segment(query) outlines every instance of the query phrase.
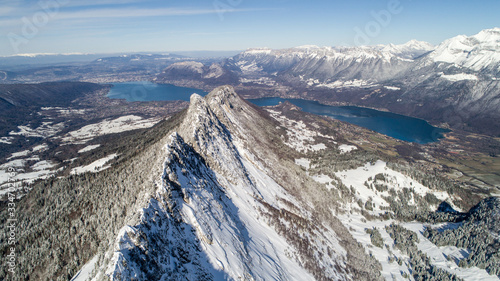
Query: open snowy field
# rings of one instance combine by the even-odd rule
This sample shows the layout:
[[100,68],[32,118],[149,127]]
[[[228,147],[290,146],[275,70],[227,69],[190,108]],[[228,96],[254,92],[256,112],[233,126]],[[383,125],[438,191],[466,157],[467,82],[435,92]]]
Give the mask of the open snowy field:
[[68,133],[62,137],[62,142],[69,144],[83,144],[96,137],[108,134],[119,133],[132,130],[140,129],[149,128],[153,126],[161,120],[161,118],[157,118],[145,119],[139,116],[131,115],[127,115],[115,119],[105,120],[98,123],[87,125],[77,130]]

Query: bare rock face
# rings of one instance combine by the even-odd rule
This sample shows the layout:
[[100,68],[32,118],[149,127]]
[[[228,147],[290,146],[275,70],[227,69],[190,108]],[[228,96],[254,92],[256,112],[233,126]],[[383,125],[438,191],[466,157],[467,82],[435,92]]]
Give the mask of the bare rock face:
[[212,91],[205,99],[196,94],[191,95],[190,104],[186,116],[179,129],[179,135],[206,159],[213,169],[233,179],[246,179],[239,155],[237,150],[232,142],[233,138],[232,133],[229,131],[228,126],[237,126],[237,120],[230,120],[231,111],[236,103],[243,103],[231,87],[220,87]]

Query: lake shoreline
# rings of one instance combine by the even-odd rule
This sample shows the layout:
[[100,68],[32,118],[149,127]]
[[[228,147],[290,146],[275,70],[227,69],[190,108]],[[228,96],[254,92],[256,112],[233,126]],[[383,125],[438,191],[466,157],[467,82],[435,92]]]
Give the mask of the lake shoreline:
[[[428,121],[421,119],[387,111],[382,111],[371,108],[348,105],[336,106],[323,104],[317,101],[303,99],[299,99],[275,97],[264,97],[256,99],[246,99],[250,102],[258,106],[273,106],[285,101],[287,101],[301,108],[302,111],[318,115],[328,116],[340,121],[346,122],[369,129],[388,136],[404,141],[425,144],[435,142],[445,137],[444,134],[450,131],[439,127],[432,126]],[[111,99],[124,99],[129,102],[142,101],[171,101],[176,100],[189,101],[192,94],[195,93],[204,96],[209,93],[199,89],[176,86],[172,84],[158,84],[147,81],[115,83],[106,96]]]

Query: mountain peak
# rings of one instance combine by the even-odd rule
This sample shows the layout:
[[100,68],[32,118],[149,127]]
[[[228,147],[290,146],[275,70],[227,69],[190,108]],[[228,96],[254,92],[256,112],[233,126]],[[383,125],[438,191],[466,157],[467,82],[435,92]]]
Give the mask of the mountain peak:
[[413,59],[433,50],[434,46],[427,42],[413,39],[403,44],[397,45],[393,44],[385,45],[380,45],[379,49],[383,52],[387,52],[398,56],[404,58],[409,59]]
[[433,45],[425,41],[419,41],[415,39],[413,39],[401,45],[402,46],[410,47],[415,48],[431,50],[435,47]]
[[241,110],[244,106],[245,102],[235,93],[233,88],[229,86],[222,86],[215,89],[203,98],[197,94],[193,94],[190,99],[190,104],[185,117],[179,128],[178,134],[208,161],[211,167],[217,171],[226,175],[232,180],[245,179],[241,162],[232,141],[234,137],[228,128],[239,127],[237,115],[231,112],[237,108]]
[[500,51],[500,28],[495,28],[491,29],[485,29],[474,35],[470,36],[460,35],[449,39],[440,44],[431,55],[430,58],[436,62],[444,62],[453,64],[457,66],[467,68],[476,71],[486,71],[495,74],[499,72],[500,56],[498,55]]
[[491,34],[500,35],[500,27],[496,27],[489,29],[485,29],[479,32],[477,35],[486,34]]
[[[227,85],[218,87],[213,90],[205,97],[203,97],[195,93],[191,95],[190,100],[190,105],[188,109],[188,116],[189,113],[198,115],[203,112],[210,115],[214,113],[214,111],[219,111],[221,107],[229,111],[232,107],[231,104],[240,103],[240,104],[245,102],[237,95],[232,86]],[[227,107],[229,104],[229,108]]]
[[265,47],[261,48],[252,48],[248,49],[241,54],[256,55],[267,55],[271,53],[272,51],[272,49]]
[[[229,127],[231,122],[237,122],[236,119],[235,110],[240,111],[247,111],[251,110],[249,105],[236,93],[233,87],[229,86],[222,86],[215,89],[210,93],[206,97],[207,102],[212,110],[217,115],[219,119],[223,120]],[[232,119],[230,121],[225,119]]]
[[306,50],[314,49],[318,49],[322,48],[316,45],[300,45],[302,46],[298,46],[293,49],[301,49]]
[[222,105],[225,101],[228,101],[237,98],[239,99],[239,97],[236,93],[233,87],[228,85],[224,85],[226,86],[221,86],[216,88],[207,95],[207,100],[216,100],[221,102]]
[[204,102],[204,98],[198,94],[195,93],[190,96],[190,108],[192,107],[196,107],[203,106]]
[[471,36],[472,37],[478,41],[483,43],[487,43],[492,44],[498,47],[500,46],[500,28],[493,28],[491,29],[486,29],[479,32],[478,34]]
[[232,86],[227,85],[218,87],[211,91],[207,96],[203,97],[197,94],[193,94],[190,98],[190,105],[188,109],[185,123],[189,124],[189,128],[194,128],[192,121],[197,120],[208,119],[212,122],[222,122],[227,127],[231,127],[240,121],[238,117],[239,113],[235,112],[248,112],[252,115],[255,115],[254,109],[237,94]]

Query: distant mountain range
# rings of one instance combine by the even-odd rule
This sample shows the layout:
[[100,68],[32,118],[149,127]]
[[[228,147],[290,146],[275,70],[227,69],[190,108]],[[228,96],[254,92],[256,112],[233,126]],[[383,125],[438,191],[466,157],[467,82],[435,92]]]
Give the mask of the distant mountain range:
[[90,63],[99,59],[106,58],[141,58],[145,60],[150,59],[198,58],[200,59],[229,57],[239,53],[241,51],[181,51],[173,53],[147,53],[143,52],[133,53],[112,53],[108,54],[78,53],[64,53],[60,54],[54,53],[34,53],[20,54],[8,56],[0,56],[0,70],[14,70],[32,68],[38,66],[44,66],[58,64],[81,64]]
[[225,84],[232,84],[244,93],[270,96],[275,95],[299,97],[318,100],[327,103],[346,103],[385,109],[398,113],[420,117],[437,124],[496,136],[500,134],[500,123],[491,121],[500,119],[500,27],[481,31],[475,35],[469,37],[461,35],[447,40],[435,47],[428,43],[413,40],[403,45],[386,45],[351,47],[329,47],[307,46],[276,50],[266,48],[250,49],[226,60],[210,64],[193,61],[175,63],[166,68],[154,81],[160,83],[169,83],[207,88]]

